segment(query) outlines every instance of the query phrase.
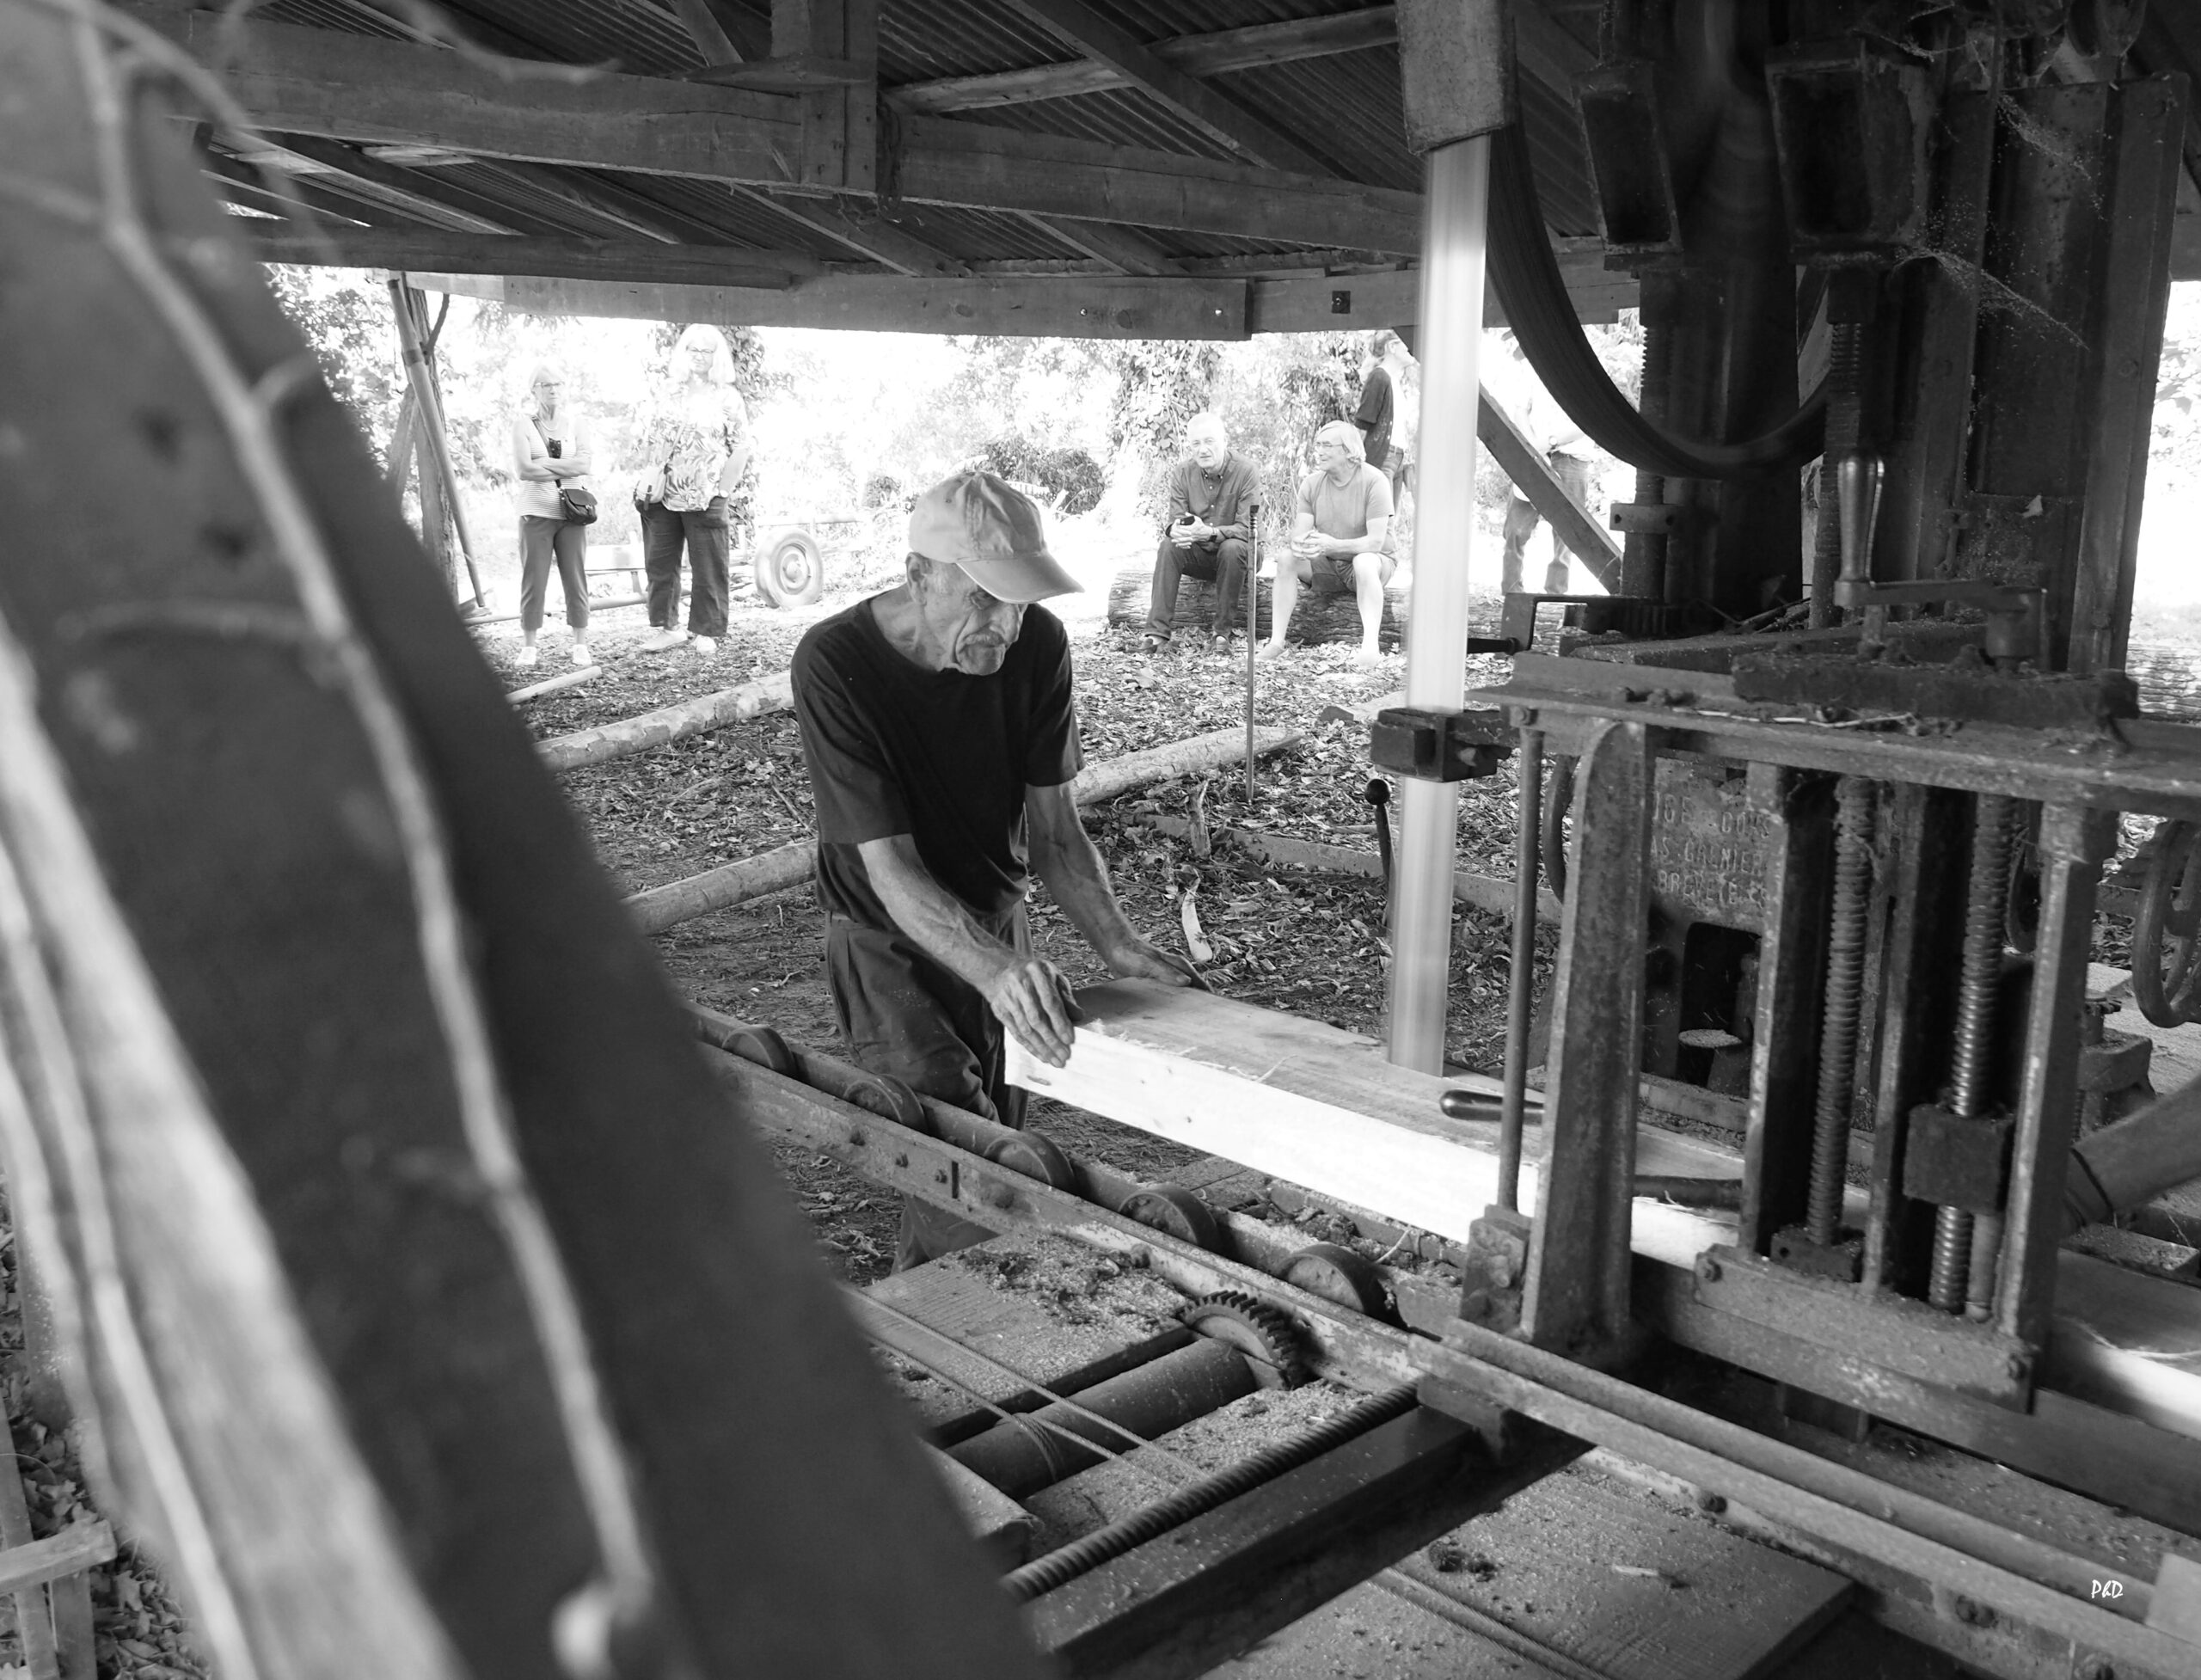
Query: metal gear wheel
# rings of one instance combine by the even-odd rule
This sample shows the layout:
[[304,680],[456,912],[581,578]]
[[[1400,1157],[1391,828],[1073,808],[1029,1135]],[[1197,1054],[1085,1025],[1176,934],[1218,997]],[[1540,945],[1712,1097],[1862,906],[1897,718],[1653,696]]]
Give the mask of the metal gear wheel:
[[1242,1291],[1223,1291],[1201,1297],[1185,1309],[1182,1321],[1198,1334],[1224,1341],[1246,1354],[1254,1365],[1257,1377],[1262,1387],[1291,1388],[1306,1380],[1308,1375],[1302,1351],[1302,1339],[1297,1321],[1285,1311]]

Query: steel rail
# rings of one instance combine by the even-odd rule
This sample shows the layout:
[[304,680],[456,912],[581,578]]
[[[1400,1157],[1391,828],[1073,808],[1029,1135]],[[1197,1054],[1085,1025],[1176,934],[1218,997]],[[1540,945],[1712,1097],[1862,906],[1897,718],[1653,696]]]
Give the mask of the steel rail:
[[[1454,1325],[1444,1343],[1392,1327],[1249,1267],[1189,1244],[724,1053],[705,1049],[706,1058],[751,1119],[842,1161],[876,1181],[990,1225],[1051,1229],[1143,1266],[1187,1293],[1246,1290],[1295,1315],[1306,1330],[1310,1367],[1319,1374],[1370,1392],[1419,1377],[1437,1378],[1424,1401],[1453,1412],[1501,1407],[1714,1490],[1816,1539],[1885,1563],[2105,1655],[2177,1675],[2201,1667],[2201,1648],[2143,1625],[2151,1591],[2128,1571],[2088,1560],[1643,1389],[1469,1325]],[[2112,1577],[2124,1584],[2123,1597],[2099,1605],[2079,1595]]]
[[[1806,1535],[1896,1568],[2113,1659],[2178,1676],[2201,1670],[2201,1647],[2145,1623],[2153,1588],[2124,1569],[2093,1563],[1949,1506],[1479,1327],[1462,1324],[1440,1343],[1424,1342],[1414,1352],[1424,1370],[1442,1385],[1459,1385],[1548,1426],[1718,1492]],[[2095,1585],[2113,1579],[2124,1584],[2121,1597],[2096,1601]],[[1442,1406],[1442,1389],[1425,1399]]]

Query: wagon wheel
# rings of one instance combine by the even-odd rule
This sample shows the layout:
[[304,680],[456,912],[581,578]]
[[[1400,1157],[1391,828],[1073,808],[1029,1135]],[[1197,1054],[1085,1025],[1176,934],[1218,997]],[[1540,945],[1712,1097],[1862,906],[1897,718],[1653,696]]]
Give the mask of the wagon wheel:
[[809,532],[796,528],[773,532],[757,549],[753,571],[759,592],[775,606],[785,607],[811,604],[822,597],[825,567],[819,544]]
[[2201,1017],[2201,825],[2188,819],[2167,820],[2159,829],[2136,921],[2132,960],[2134,994],[2145,1016],[2155,1025],[2168,1027]]

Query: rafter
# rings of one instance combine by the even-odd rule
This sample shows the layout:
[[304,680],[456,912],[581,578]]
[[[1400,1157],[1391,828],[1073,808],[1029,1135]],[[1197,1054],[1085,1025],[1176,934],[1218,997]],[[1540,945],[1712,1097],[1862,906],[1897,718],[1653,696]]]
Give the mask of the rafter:
[[1306,147],[1208,85],[1165,60],[1132,34],[1078,0],[1009,0],[1009,3],[1089,58],[1106,65],[1217,141],[1258,163],[1321,177],[1337,172]]
[[[209,14],[193,13],[172,25],[184,43],[216,65],[248,112],[266,127],[369,144],[432,144],[482,156],[635,173],[684,175],[769,189],[786,182],[800,152],[797,101],[665,79],[607,74],[584,81],[506,77],[451,52],[272,23],[226,26]],[[1132,224],[1288,242],[1413,253],[1419,247],[1419,195],[1180,156],[927,117],[904,119],[893,156],[898,194],[908,201]]]
[[279,134],[269,136],[279,154],[303,163],[304,172],[344,182],[429,221],[476,233],[526,235],[563,233],[567,230],[491,202],[430,173],[412,171],[371,159],[350,146],[311,135]]
[[707,64],[718,65],[744,63],[744,56],[706,0],[672,0],[672,6]]
[[1180,264],[1150,240],[1133,230],[1107,224],[1034,215],[1023,218],[1057,239],[1123,273],[1151,277],[1184,273]]
[[759,191],[738,187],[732,189],[737,196],[759,205],[832,238],[859,256],[880,263],[905,276],[925,278],[959,278],[971,272],[960,260],[880,218],[860,219],[839,209],[831,200],[812,198],[783,199]]
[[[1156,58],[1190,77],[1202,77],[1394,45],[1397,38],[1396,6],[1380,5],[1353,11],[1163,40],[1149,44],[1147,50]],[[886,90],[886,99],[896,108],[917,114],[946,114],[959,111],[1033,102],[1131,85],[1131,78],[1113,65],[1087,58],[1004,72],[909,83]]]

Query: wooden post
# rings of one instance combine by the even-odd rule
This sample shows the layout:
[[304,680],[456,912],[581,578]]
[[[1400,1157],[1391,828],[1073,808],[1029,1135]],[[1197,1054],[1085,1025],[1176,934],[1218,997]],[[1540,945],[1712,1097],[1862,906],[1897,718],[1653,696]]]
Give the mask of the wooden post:
[[420,411],[420,431],[429,451],[422,464],[422,501],[425,528],[430,500],[426,488],[431,475],[438,478],[451,529],[455,530],[475,604],[486,607],[488,599],[475,563],[455,473],[449,457],[447,434],[422,324],[417,314],[419,294],[399,275],[393,275],[389,283],[409,383]]

